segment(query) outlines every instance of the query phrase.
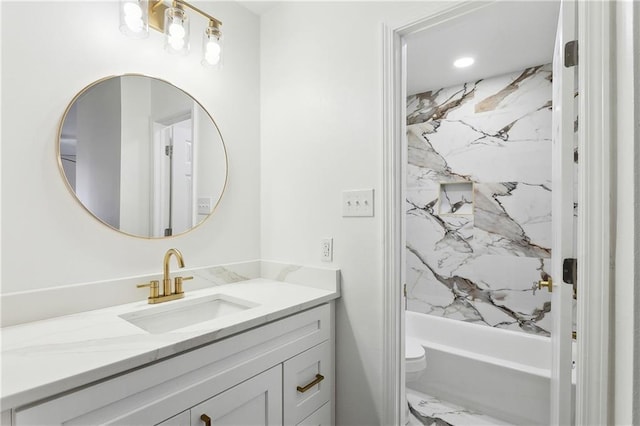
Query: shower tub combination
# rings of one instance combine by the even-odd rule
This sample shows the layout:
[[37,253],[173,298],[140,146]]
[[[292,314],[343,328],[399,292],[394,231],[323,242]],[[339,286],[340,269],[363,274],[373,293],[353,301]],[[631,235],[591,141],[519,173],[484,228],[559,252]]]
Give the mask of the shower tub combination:
[[427,363],[426,371],[418,380],[406,383],[409,388],[490,416],[515,424],[540,425],[548,424],[550,415],[551,339],[547,337],[501,329],[418,313],[406,311],[406,335],[418,340],[425,348]]

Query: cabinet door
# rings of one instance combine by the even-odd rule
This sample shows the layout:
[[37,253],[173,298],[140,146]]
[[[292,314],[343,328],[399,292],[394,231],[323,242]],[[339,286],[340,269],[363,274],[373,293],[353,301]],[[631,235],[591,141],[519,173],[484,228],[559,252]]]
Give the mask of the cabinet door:
[[157,424],[156,426],[190,426],[190,411],[186,410],[162,422]]
[[326,341],[290,359],[284,363],[283,380],[283,397],[285,410],[284,425],[295,425],[329,401],[333,392],[333,370],[330,341]]
[[282,368],[280,364],[266,371],[197,405],[191,409],[191,426],[253,426],[282,425]]

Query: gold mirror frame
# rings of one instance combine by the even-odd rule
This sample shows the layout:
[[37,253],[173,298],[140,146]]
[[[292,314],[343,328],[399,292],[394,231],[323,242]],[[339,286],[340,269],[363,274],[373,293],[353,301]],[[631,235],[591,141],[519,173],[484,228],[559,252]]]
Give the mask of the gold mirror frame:
[[[148,75],[137,73],[124,73],[124,74],[108,76],[95,81],[86,86],[77,93],[68,104],[60,120],[57,133],[56,144],[56,157],[59,171],[64,182],[68,190],[82,208],[92,217],[99,222],[111,229],[120,233],[131,237],[149,240],[156,240],[173,238],[185,235],[199,227],[214,215],[227,189],[229,173],[229,162],[227,149],[221,132],[216,122],[206,108],[194,97],[189,93],[166,80]],[[68,179],[63,166],[62,161],[61,144],[64,124],[69,112],[78,99],[88,92],[92,88],[106,81],[123,77],[143,77],[157,81],[168,85],[188,96],[206,115],[213,125],[218,134],[224,156],[224,181],[218,198],[212,206],[209,214],[186,231],[176,234],[168,236],[147,236],[135,234],[118,229],[105,221],[92,212],[83,202],[78,196]]]

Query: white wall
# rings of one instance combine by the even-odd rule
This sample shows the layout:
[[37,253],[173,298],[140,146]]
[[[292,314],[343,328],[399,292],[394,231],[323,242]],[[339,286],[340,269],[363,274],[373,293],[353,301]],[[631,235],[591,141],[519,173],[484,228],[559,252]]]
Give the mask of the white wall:
[[[337,373],[337,425],[380,425],[382,408],[383,340],[382,224],[380,213],[380,194],[382,173],[382,22],[393,24],[419,18],[443,5],[432,2],[408,3],[396,2],[285,2],[262,16],[261,37],[262,257],[320,266],[320,238],[334,237],[334,264],[342,269],[342,297],[337,304]],[[375,218],[341,218],[341,190],[371,188],[376,189]]]
[[150,177],[151,139],[149,120],[150,114],[150,100],[151,80],[139,78],[121,78],[121,133],[120,144],[121,148],[120,213],[120,220],[119,229],[132,235],[150,235]]
[[78,100],[77,113],[78,123],[77,127],[76,172],[76,193],[83,204],[99,218],[107,224],[115,228],[119,228],[120,222],[120,184],[121,146],[120,142],[121,134],[121,87],[119,79],[110,79],[94,87],[90,92],[86,93]]
[[[187,266],[192,267],[259,258],[260,195],[259,96],[259,18],[234,2],[202,3],[202,7],[222,21],[225,34],[225,66],[219,73],[201,67],[199,55],[200,34],[208,22],[195,16],[192,20],[192,53],[187,57],[174,57],[164,52],[161,34],[153,31],[147,40],[128,39],[119,32],[117,2],[3,2],[1,6],[2,72],[2,293],[160,272],[163,253],[172,246],[182,250]],[[65,186],[57,166],[56,143],[59,121],[67,105],[78,91],[99,78],[124,73],[142,73],[170,81],[198,99],[218,123],[228,149],[230,160],[228,189],[216,213],[195,232],[170,239],[150,240],[131,237],[115,232],[96,220],[80,207]]]

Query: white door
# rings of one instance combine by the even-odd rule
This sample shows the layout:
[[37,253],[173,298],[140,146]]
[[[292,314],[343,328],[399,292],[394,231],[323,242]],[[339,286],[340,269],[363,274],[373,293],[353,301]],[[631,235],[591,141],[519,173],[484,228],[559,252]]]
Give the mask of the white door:
[[194,224],[194,192],[193,169],[193,127],[191,118],[171,124],[154,123],[153,174],[152,219],[152,236],[156,237],[180,234],[192,228]]
[[176,123],[171,126],[172,130],[172,152],[171,165],[172,169],[171,178],[171,200],[172,222],[171,224],[173,235],[185,232],[193,227],[193,212],[194,208],[193,191],[193,138],[192,121],[190,117],[189,119]]
[[554,281],[552,297],[553,326],[552,337],[552,376],[550,393],[551,399],[551,414],[550,425],[569,425],[574,423],[574,403],[572,379],[573,286],[563,282],[563,259],[575,258],[573,217],[574,207],[574,122],[576,118],[574,102],[576,67],[565,67],[565,44],[576,39],[575,22],[576,4],[572,1],[562,1],[560,10],[553,62],[553,110],[552,201],[553,232],[552,251],[552,277]]
[[170,177],[171,163],[170,158],[167,154],[166,147],[171,145],[172,134],[172,130],[170,126],[166,126],[158,123],[154,123],[154,140],[152,154],[152,162],[153,166],[152,183],[153,187],[152,194],[151,223],[152,223],[151,236],[158,237],[165,235],[165,231],[170,225],[171,220],[170,217],[171,200],[170,193],[171,182]]

